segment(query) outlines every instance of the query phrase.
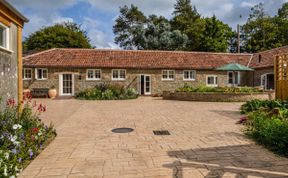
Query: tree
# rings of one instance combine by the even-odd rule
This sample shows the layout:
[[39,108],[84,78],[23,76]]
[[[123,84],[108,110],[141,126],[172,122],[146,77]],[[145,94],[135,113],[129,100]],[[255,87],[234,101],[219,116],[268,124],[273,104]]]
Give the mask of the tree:
[[282,46],[287,45],[288,45],[288,3],[284,3],[282,7],[278,10],[278,16],[275,17],[275,18],[279,31],[277,38],[280,42]]
[[125,49],[137,49],[139,48],[138,44],[139,38],[139,32],[143,31],[144,25],[147,21],[147,17],[139,10],[137,6],[131,5],[130,9],[129,7],[125,5],[126,6],[120,7],[120,14],[118,18],[116,19],[115,24],[113,27],[113,31],[116,36],[115,39],[115,43],[118,44]]
[[149,22],[147,24],[147,28],[145,28],[142,32],[139,42],[140,42],[141,49],[158,50],[181,50],[185,49],[188,42],[188,37],[184,34],[183,34],[178,30],[172,30],[171,26],[168,21],[168,20],[162,17],[159,18],[155,16],[149,18]]
[[42,29],[31,34],[25,39],[23,43],[24,49],[25,52],[29,51],[40,50],[44,50],[52,48],[91,48],[90,39],[89,39],[85,30],[81,29],[81,25],[77,25],[76,23],[69,22],[65,22],[61,24],[56,24],[52,26],[42,28]]
[[253,53],[274,48],[281,46],[281,44],[277,38],[277,33],[279,33],[278,29],[276,25],[275,18],[273,18],[269,16],[265,13],[264,7],[262,3],[260,3],[252,8],[251,10],[252,12],[249,17],[247,22],[246,23],[242,28],[242,30],[244,34],[244,45],[247,52],[253,52]]
[[209,18],[205,18],[205,21],[204,30],[200,38],[200,47],[201,51],[220,52],[227,52],[229,47],[230,42],[234,34],[232,30],[228,25],[217,19],[215,15],[213,17]]
[[179,30],[183,33],[187,35],[189,39],[189,43],[185,49],[191,51],[195,50],[199,50],[200,38],[202,33],[204,29],[204,22],[201,18],[200,14],[198,13],[196,8],[195,6],[193,7],[190,0],[177,0],[177,1],[174,7],[173,18],[171,19],[171,23],[173,30]]

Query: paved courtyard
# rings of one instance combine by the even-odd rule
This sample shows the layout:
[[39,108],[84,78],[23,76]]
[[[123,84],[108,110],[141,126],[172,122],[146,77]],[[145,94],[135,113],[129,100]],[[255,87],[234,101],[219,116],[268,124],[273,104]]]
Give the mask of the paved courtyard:
[[[89,101],[67,100],[37,100],[47,105],[48,111],[41,116],[46,123],[53,122],[59,135],[24,171],[20,177],[76,177],[117,178],[186,178],[211,177],[239,178],[246,177],[252,178],[263,177],[288,177],[288,159],[278,157],[245,137],[241,131],[242,126],[235,124],[240,116],[238,112],[240,103],[206,103],[198,102],[166,101],[159,98],[143,97],[135,100],[119,101]],[[112,133],[111,129],[120,127],[130,127],[136,130],[128,134],[120,134]],[[172,134],[168,136],[157,136],[153,134],[153,130],[167,130]]]

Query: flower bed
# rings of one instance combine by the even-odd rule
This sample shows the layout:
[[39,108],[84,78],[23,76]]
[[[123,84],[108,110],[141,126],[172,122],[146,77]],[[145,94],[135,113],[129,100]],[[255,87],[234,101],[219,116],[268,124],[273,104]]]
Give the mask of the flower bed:
[[163,99],[172,100],[193,101],[217,102],[244,102],[249,101],[255,99],[272,99],[273,97],[273,93],[269,92],[265,92],[262,90],[257,89],[249,87],[240,87],[236,88],[230,87],[219,88],[221,87],[213,88],[214,87],[201,86],[193,87],[186,84],[182,87],[178,89],[174,92],[163,92]]
[[259,143],[263,145],[269,149],[281,155],[288,156],[288,102],[274,101],[266,101],[254,100],[243,104],[241,108],[241,113],[247,115],[241,118],[240,122],[245,124],[247,126],[245,132],[249,136]]
[[41,104],[37,105],[34,101],[33,104],[30,96],[26,96],[23,104],[23,108],[21,112],[19,112],[20,105],[17,105],[13,99],[9,99],[7,102],[7,106],[0,114],[0,177],[17,177],[21,171],[28,165],[31,160],[35,158],[52,139],[56,136],[56,132],[52,125],[48,127],[43,124],[40,119],[39,116],[41,113],[46,111],[46,107]]
[[94,100],[119,100],[130,99],[134,99],[138,97],[138,94],[135,89],[131,88],[129,88],[127,89],[121,86],[115,85],[109,85],[103,84],[101,85],[96,86],[93,88],[86,89],[84,90],[79,92],[76,96],[77,99]]

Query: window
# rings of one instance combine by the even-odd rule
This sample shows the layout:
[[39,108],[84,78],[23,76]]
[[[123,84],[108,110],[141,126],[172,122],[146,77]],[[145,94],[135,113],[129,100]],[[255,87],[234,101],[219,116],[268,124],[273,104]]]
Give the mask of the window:
[[122,69],[113,69],[112,72],[112,80],[125,80],[126,78],[126,70]]
[[174,80],[174,70],[162,70],[162,80]]
[[87,72],[86,80],[100,80],[101,78],[101,70],[99,69],[88,69]]
[[0,47],[8,49],[9,45],[9,39],[8,41],[9,37],[8,39],[9,35],[9,28],[4,25],[0,23]]
[[48,70],[46,69],[36,69],[35,72],[35,78],[38,80],[44,80],[48,79]]
[[215,75],[210,75],[206,76],[206,85],[209,86],[217,87],[218,85],[218,77]]
[[195,80],[196,76],[196,71],[192,70],[187,70],[183,71],[183,79],[186,80]]
[[32,69],[26,68],[24,68],[23,71],[23,79],[26,80],[31,80],[32,78]]
[[241,84],[240,83],[240,72],[230,72],[232,71],[228,72],[228,84],[237,85]]

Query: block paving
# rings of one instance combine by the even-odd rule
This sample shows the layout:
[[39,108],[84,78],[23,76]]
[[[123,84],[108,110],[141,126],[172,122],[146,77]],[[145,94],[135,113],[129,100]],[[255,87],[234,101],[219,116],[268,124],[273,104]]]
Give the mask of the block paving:
[[[115,101],[81,101],[72,99],[68,100],[36,100],[47,105],[48,111],[41,116],[44,122],[48,123],[53,122],[59,135],[21,174],[21,178],[43,177],[68,178],[88,177],[95,178],[217,178],[230,178],[288,177],[288,159],[277,156],[247,138],[242,132],[243,126],[236,124],[240,116],[238,111],[241,103],[217,103],[201,102],[167,101],[160,98],[141,97],[135,100]],[[121,127],[129,127],[135,129],[133,132],[121,134],[112,133],[111,129]],[[172,134],[168,136],[157,136],[153,134],[153,130],[167,130]]]

